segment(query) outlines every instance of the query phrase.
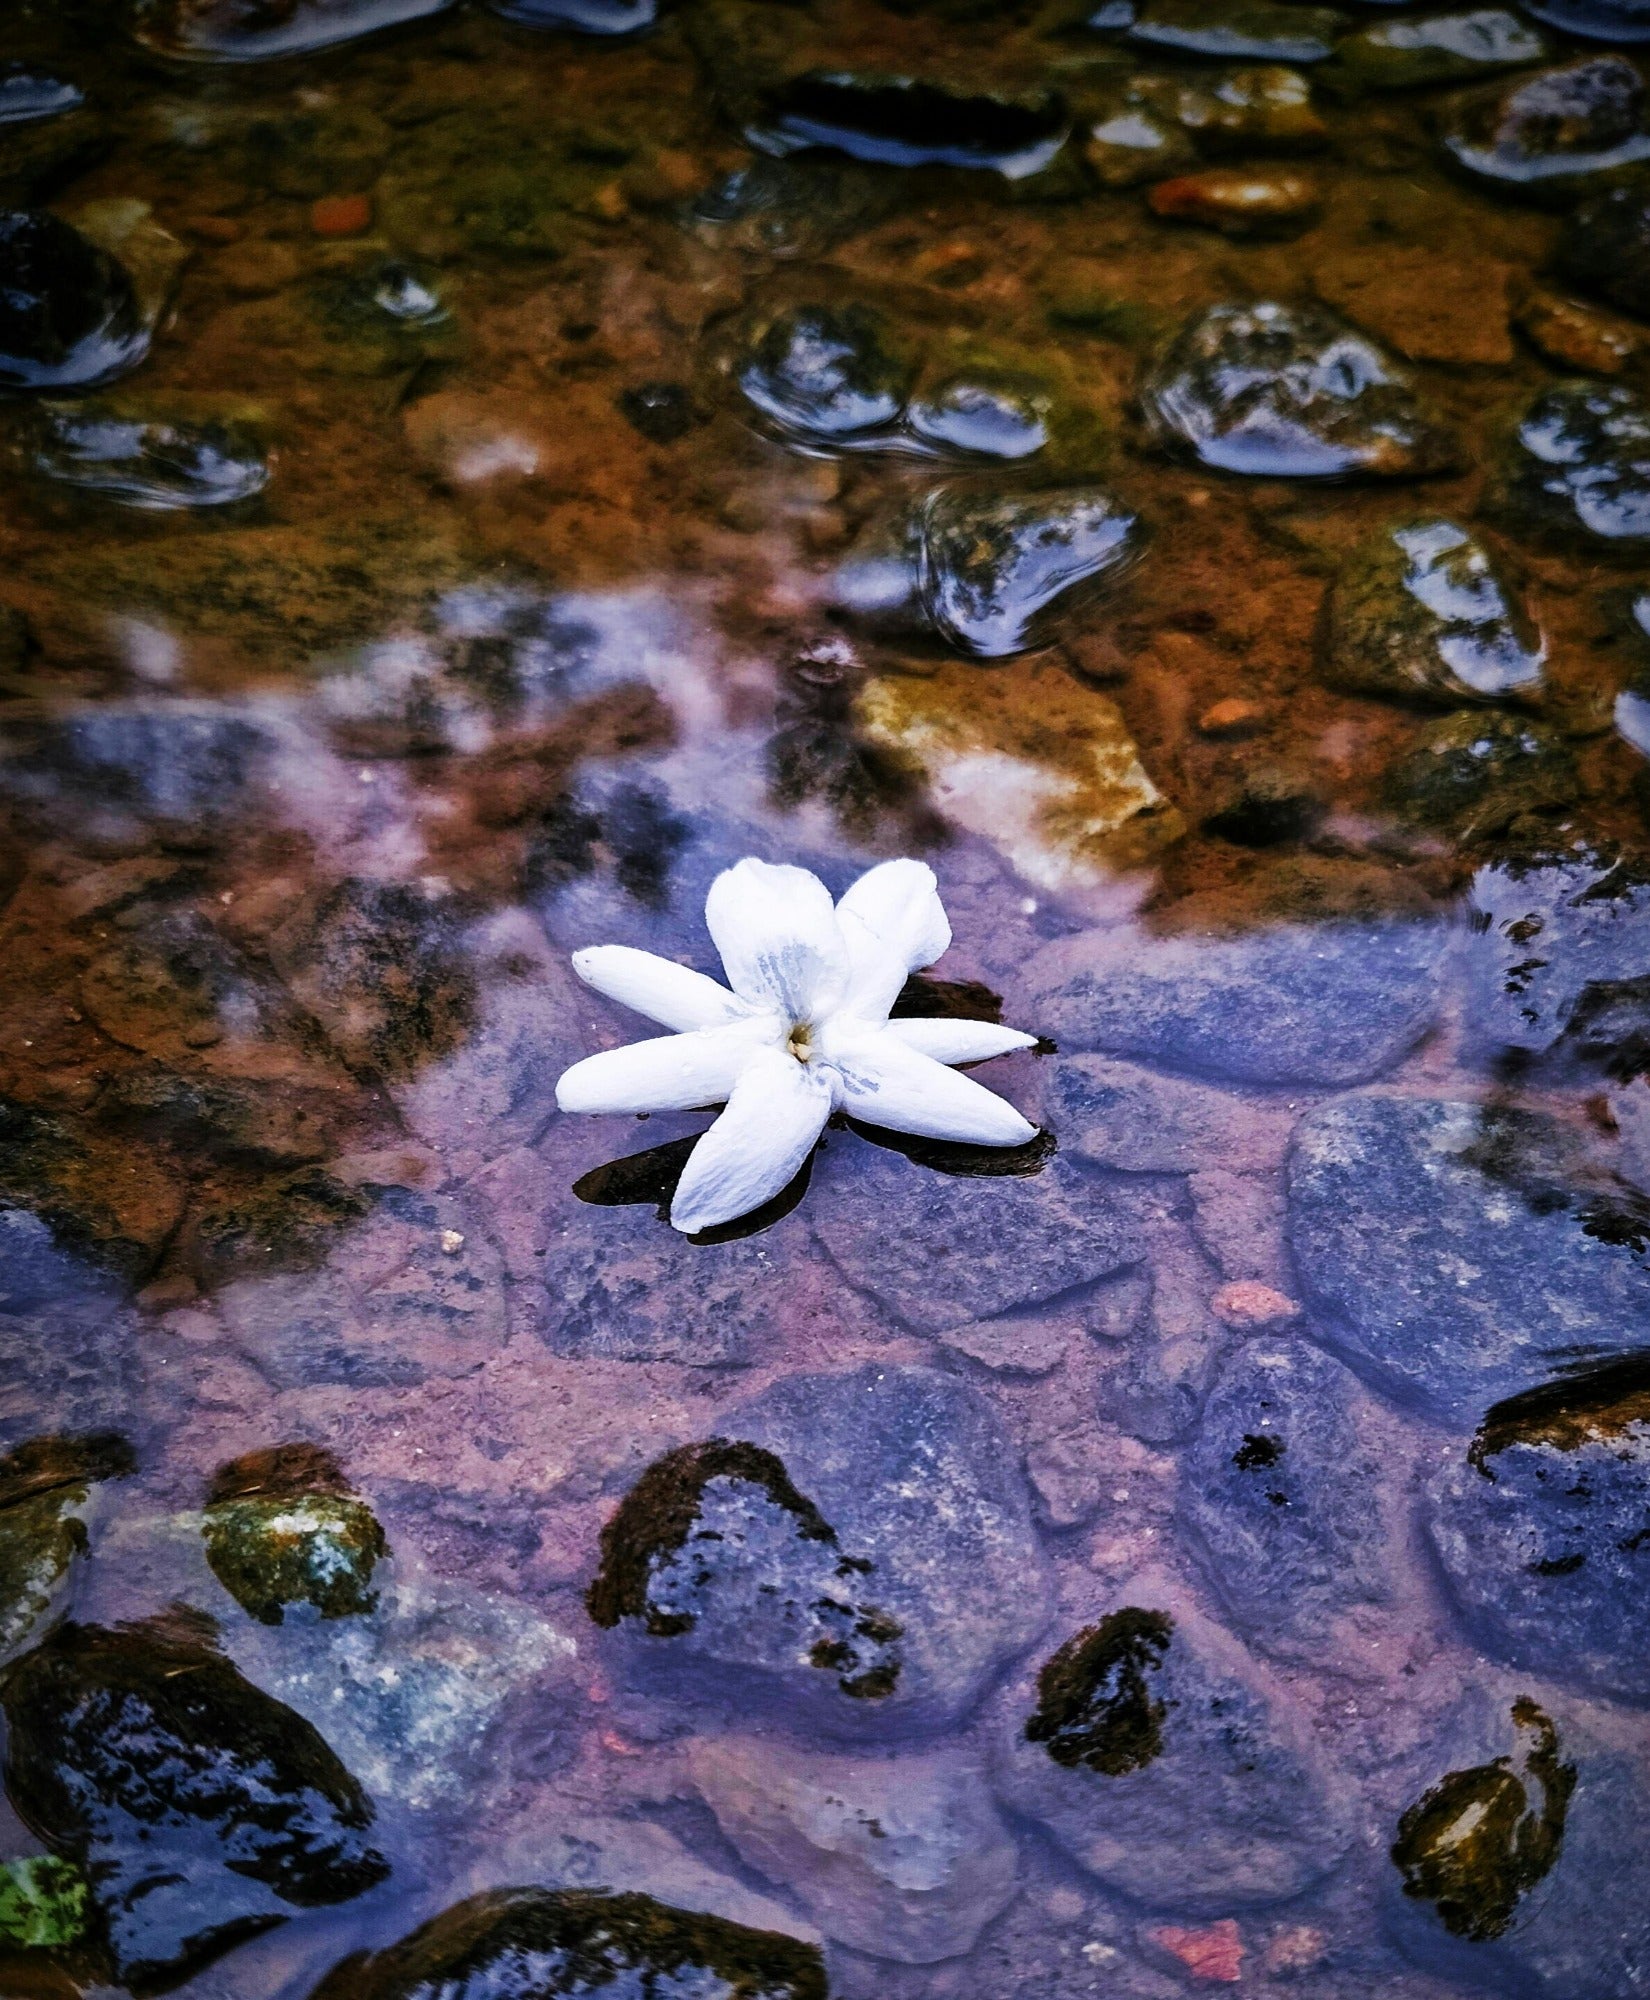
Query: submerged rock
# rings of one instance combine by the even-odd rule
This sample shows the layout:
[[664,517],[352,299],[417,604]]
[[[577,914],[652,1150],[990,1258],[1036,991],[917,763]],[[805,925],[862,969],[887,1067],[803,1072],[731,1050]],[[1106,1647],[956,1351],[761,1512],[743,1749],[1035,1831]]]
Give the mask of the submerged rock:
[[1638,555],[1650,539],[1650,404],[1625,386],[1578,381],[1561,383],[1537,396],[1524,413],[1503,448],[1494,491],[1494,504],[1511,525],[1597,550],[1616,549],[1629,557]]
[[31,1439],[0,1459],[0,1657],[14,1652],[63,1595],[74,1565],[88,1545],[83,1513],[94,1483],[128,1475],[136,1464],[129,1446],[113,1432],[80,1437],[58,1436]]
[[1343,38],[1336,46],[1337,61],[1357,83],[1374,90],[1408,89],[1468,79],[1546,61],[1552,52],[1549,40],[1508,8],[1489,6],[1421,17],[1384,19]]
[[1610,851],[1577,849],[1506,862],[1479,872],[1472,889],[1475,920],[1468,940],[1469,1026],[1482,1044],[1540,1052],[1560,1047],[1628,1079],[1646,1055],[1645,1020],[1635,1028],[1623,1011],[1643,1015],[1650,1000],[1650,872],[1640,863]]
[[76,84],[20,61],[0,62],[0,127],[32,122],[57,116],[80,107],[85,101],[84,93]]
[[1566,1128],[1543,1114],[1456,1101],[1371,1095],[1346,1096],[1310,1112],[1298,1128],[1289,1170],[1289,1230],[1296,1268],[1325,1340],[1388,1394],[1447,1423],[1474,1419],[1488,1402],[1516,1394],[1583,1362],[1650,1346],[1650,1248],[1641,1198],[1596,1167]]
[[1314,104],[1311,83],[1296,70],[1272,64],[1261,64],[1212,73],[1147,74],[1131,79],[1123,99],[1125,106],[1137,105],[1167,123],[1204,152],[1216,155],[1311,151],[1324,145],[1329,129]]
[[1479,840],[1501,834],[1517,820],[1570,807],[1579,798],[1579,773],[1570,747],[1558,731],[1541,722],[1500,714],[1465,711],[1427,723],[1413,747],[1390,764],[1384,779],[1385,795],[1397,811],[1418,824],[1447,828],[1461,841]]
[[1396,919],[1279,925],[1236,937],[1197,933],[1142,942],[1138,937],[1083,933],[1046,946],[1026,967],[1027,990],[1036,1004],[1031,1018],[1066,1049],[1133,1055],[1176,1069],[1244,1081],[1342,1084],[1371,1077],[1392,1066],[1426,1033],[1436,1014],[1447,929],[1439,923]]
[[79,1943],[86,1934],[88,1923],[88,1885],[79,1868],[54,1856],[42,1855],[19,1858],[0,1864],[0,1949],[61,1952]]
[[278,1626],[289,1607],[307,1603],[323,1619],[371,1612],[378,1600],[370,1585],[375,1564],[388,1553],[383,1533],[370,1508],[353,1493],[331,1453],[310,1445],[288,1445],[247,1454],[221,1467],[212,1481],[203,1522],[207,1559],[220,1582],[255,1619]]
[[1316,221],[1322,209],[1316,182],[1291,172],[1219,168],[1158,183],[1147,196],[1150,209],[1160,217],[1197,223],[1234,236],[1283,236],[1298,233]]
[[661,2000],[826,2000],[826,1977],[817,1947],[776,1932],[757,1931],[726,1919],[672,1908],[645,1895],[522,1888],[488,1891],[457,1904],[388,1949],[354,1954],[336,1966],[315,1990],[310,2000],[423,2000],[438,1993],[448,2000],[623,2000],[638,1994]]
[[[1132,1213],[1111,1184],[1091,1181],[1056,1158],[1027,1176],[973,1178],[966,1174],[939,1173],[893,1148],[867,1145],[815,1213],[818,1237],[844,1276],[912,1328],[933,1335],[1047,1300],[1135,1262],[1142,1251]],[[875,1217],[894,1213],[903,1219],[898,1231],[875,1227]]]
[[1464,95],[1452,105],[1442,127],[1441,142],[1447,156],[1469,175],[1499,188],[1563,202],[1650,156],[1644,81],[1634,67],[1621,57],[1588,58]]
[[135,367],[147,353],[150,335],[142,319],[130,279],[115,259],[57,216],[38,210],[0,212],[0,389],[82,389],[98,385]]
[[157,53],[174,59],[229,63],[260,61],[302,55],[442,11],[451,0],[291,0],[291,4],[272,8],[256,0],[134,0],[133,26],[138,42]]
[[1635,43],[1650,40],[1650,0],[1525,0],[1526,10],[1533,16],[1580,38],[1612,42]]
[[1201,1916],[1260,1906],[1297,1894],[1333,1866],[1350,1838],[1345,1808],[1287,1694],[1237,1644],[1161,1579],[1139,1579],[1119,1607],[1076,1633],[1011,1690],[995,1752],[998,1789],[1015,1809],[1040,1823],[1074,1859],[1111,1888],[1152,1907]]
[[1355,691],[1453,704],[1534,695],[1541,690],[1546,651],[1544,639],[1486,547],[1456,522],[1434,516],[1384,527],[1359,545],[1337,576],[1327,608],[1325,671],[1331,683]]
[[1012,1899],[1018,1876],[1018,1853],[973,1765],[948,1753],[871,1760],[788,1749],[773,1738],[697,1738],[688,1751],[693,1780],[743,1860],[769,1880],[787,1887],[826,1935],[858,1951],[908,1964],[928,1964],[968,1952],[981,1931]]
[[884,443],[903,410],[914,379],[914,364],[900,352],[881,316],[866,307],[852,304],[842,307],[804,306],[784,311],[759,328],[737,373],[738,385],[751,405],[786,437],[806,445],[847,448]]
[[906,76],[810,70],[773,90],[745,137],[760,150],[778,155],[819,148],[877,164],[909,167],[926,165],[994,169],[1010,180],[1023,179],[1049,166],[1063,145],[1070,128],[1063,100],[1056,93],[1007,94],[958,92],[946,85]]
[[719,1420],[722,1436],[672,1452],[648,1469],[603,1530],[601,1567],[586,1600],[598,1625],[625,1628],[620,1656],[634,1668],[685,1675],[704,1693],[738,1703],[778,1700],[812,1726],[851,1736],[935,1726],[965,1714],[994,1673],[1039,1631],[1048,1610],[1046,1576],[1019,1467],[989,1406],[965,1384],[923,1368],[870,1366],[849,1374],[795,1374]]
[[114,405],[53,403],[38,405],[28,461],[51,481],[103,496],[144,511],[167,512],[232,505],[260,493],[268,482],[269,466],[265,452],[250,432],[233,422],[196,424],[147,418]]
[[1402,1815],[1390,1851],[1406,1896],[1431,1905],[1438,1922],[1452,1935],[1474,1943],[1490,1942],[1506,1933],[1522,1901],[1551,1872],[1560,1851],[1577,1768],[1563,1759],[1552,1719],[1527,1696],[1511,1704],[1517,1751],[1478,1767],[1451,1772],[1428,1789]]
[[1552,1380],[1490,1408],[1468,1453],[1452,1459],[1432,1483],[1427,1531],[1452,1593],[1478,1644],[1516,1666],[1630,1702],[1650,1700],[1650,1664],[1643,1645],[1642,1622],[1650,1541],[1650,1358],[1612,1361]]
[[1263,1336],[1243,1348],[1227,1363],[1206,1402],[1199,1429],[1185,1456],[1178,1504],[1213,1588],[1250,1639],[1269,1651],[1289,1652],[1329,1640],[1338,1621],[1358,1606],[1385,1601],[1391,1594],[1387,1529],[1380,1501],[1382,1453],[1368,1426],[1365,1400],[1350,1373],[1322,1351],[1302,1341]]
[[1310,63],[1325,60],[1334,50],[1335,38],[1345,25],[1345,15],[1325,7],[1274,4],[1274,0],[1145,0],[1128,29],[1128,41],[1169,53],[1229,60],[1286,63]]
[[1560,241],[1555,262],[1559,271],[1582,287],[1641,319],[1650,318],[1650,191],[1640,182],[1611,189],[1583,204],[1568,221]]
[[341,1903],[378,1884],[390,1871],[366,1838],[374,1808],[311,1726],[242,1678],[187,1614],[170,1618],[116,1630],[67,1624],[0,1676],[9,1733],[4,1780],[11,1804],[34,1834],[85,1871],[113,1976],[120,1984],[156,1990],[179,1982],[242,1940],[287,1919],[294,1909]]
[[697,236],[715,246],[730,245],[781,259],[822,253],[848,233],[880,218],[894,198],[888,179],[875,168],[817,153],[776,158],[760,156],[722,176],[690,201],[682,217]]
[[607,37],[635,34],[653,26],[658,17],[658,0],[488,0],[491,9],[505,19],[528,28],[567,31]]
[[1263,477],[1415,476],[1443,469],[1455,460],[1456,443],[1421,406],[1404,371],[1374,343],[1322,309],[1265,302],[1254,305],[1217,304],[1184,325],[1147,379],[1143,399],[1147,420],[1165,443],[1217,469]]
[[942,637],[981,659],[1005,657],[1034,643],[1041,618],[1057,604],[1070,607],[1077,593],[1116,573],[1140,553],[1144,536],[1139,517],[1101,487],[1080,487],[1005,498],[986,497],[951,488],[932,494],[922,509],[917,559],[923,609]]

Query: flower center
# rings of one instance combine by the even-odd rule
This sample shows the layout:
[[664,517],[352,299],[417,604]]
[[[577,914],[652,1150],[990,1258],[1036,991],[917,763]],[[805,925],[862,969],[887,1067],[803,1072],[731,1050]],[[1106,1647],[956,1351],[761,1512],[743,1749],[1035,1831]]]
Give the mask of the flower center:
[[788,1051],[800,1062],[805,1064],[812,1060],[814,1052],[812,1040],[812,1023],[799,1022],[792,1025],[786,1044]]

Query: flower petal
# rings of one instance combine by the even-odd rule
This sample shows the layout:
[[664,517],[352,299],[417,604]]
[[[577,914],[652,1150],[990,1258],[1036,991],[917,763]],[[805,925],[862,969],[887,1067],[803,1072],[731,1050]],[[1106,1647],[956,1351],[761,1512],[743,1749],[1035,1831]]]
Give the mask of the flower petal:
[[1035,1136],[1036,1128],[1005,1100],[975,1082],[914,1049],[883,1028],[839,1029],[825,1038],[821,1053],[841,1077],[840,1103],[850,1115],[888,1129],[936,1139],[1000,1146],[1021,1145]]
[[853,967],[847,1007],[866,1019],[884,1020],[908,973],[933,964],[951,944],[951,933],[932,868],[911,858],[883,862],[860,877],[841,898],[836,909]]
[[625,946],[599,946],[576,951],[572,956],[573,969],[584,982],[614,1001],[678,1032],[718,1026],[747,1017],[748,1007],[709,976],[647,951]]
[[615,1113],[699,1108],[728,1100],[741,1073],[764,1046],[771,1047],[780,1027],[771,1016],[710,1029],[646,1040],[591,1056],[569,1067],[557,1082],[557,1103],[564,1112]]
[[792,1022],[814,1021],[839,1003],[847,982],[848,955],[828,890],[809,870],[746,858],[717,876],[707,896],[706,921],[735,993],[755,1007],[780,1010]]
[[970,1063],[1035,1046],[1037,1037],[998,1024],[969,1019],[935,1018],[902,1018],[886,1022],[886,1031],[906,1046],[942,1064]]
[[691,1234],[744,1216],[781,1192],[802,1166],[819,1137],[835,1102],[835,1076],[824,1064],[803,1064],[780,1050],[757,1055],[742,1072],[724,1111],[694,1147],[675,1193],[669,1218],[677,1229]]

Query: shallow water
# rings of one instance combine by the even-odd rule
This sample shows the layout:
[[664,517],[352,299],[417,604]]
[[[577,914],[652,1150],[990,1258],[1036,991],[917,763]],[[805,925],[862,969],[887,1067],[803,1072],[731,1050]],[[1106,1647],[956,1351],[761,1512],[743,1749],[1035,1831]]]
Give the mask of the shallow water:
[[[1216,5],[1080,10],[714,0],[508,13],[324,0],[265,9],[13,5],[0,18],[0,192],[81,232],[44,264],[45,319],[0,294],[0,749],[0,1661],[11,1730],[0,1852],[89,1869],[91,1900],[31,1931],[0,1877],[0,1992],[144,1991],[301,2000],[337,1962],[493,1888],[629,1892],[820,1946],[832,1995],[1165,1996],[1187,1991],[1595,2000],[1650,1994],[1646,1586],[1650,1544],[1650,612],[1650,330],[1634,6],[1567,2],[1404,40],[1411,9]],[[1043,1039],[980,1072],[1042,1129],[1008,1156],[832,1125],[803,1179],[748,1225],[687,1242],[662,1217],[701,1114],[584,1120],[555,1111],[559,1072],[644,1030],[572,977],[576,947],[628,942],[713,970],[704,894],[744,854],[813,867],[835,891],[890,854],[933,863],[957,941],[899,1010],[999,1017]],[[347,1776],[279,1881],[175,1774],[269,1728],[272,1760],[332,1754]],[[133,1685],[218,1688],[164,1756],[95,1702],[73,1728],[40,1687],[90,1628],[160,1617]],[[733,1973],[717,1958],[660,1993],[803,1993],[792,1958]],[[540,1966],[463,1994],[574,1991]],[[328,1993],[430,1993],[379,1965]],[[38,1778],[79,1757],[76,1806]]]

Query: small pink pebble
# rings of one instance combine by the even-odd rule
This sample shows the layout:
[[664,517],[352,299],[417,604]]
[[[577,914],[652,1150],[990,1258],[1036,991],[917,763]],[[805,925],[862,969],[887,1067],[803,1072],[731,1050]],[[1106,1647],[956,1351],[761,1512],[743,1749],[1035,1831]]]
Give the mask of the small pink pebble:
[[1147,1933],[1149,1940],[1180,1961],[1196,1980],[1231,1983],[1240,1980],[1244,1947],[1239,1927],[1235,1920],[1228,1917],[1198,1931],[1169,1926],[1154,1929]]
[[1214,1313],[1227,1326],[1244,1329],[1256,1328],[1296,1318],[1302,1309],[1297,1302],[1273,1288],[1256,1280],[1238,1280],[1222,1286],[1214,1295],[1211,1302]]

